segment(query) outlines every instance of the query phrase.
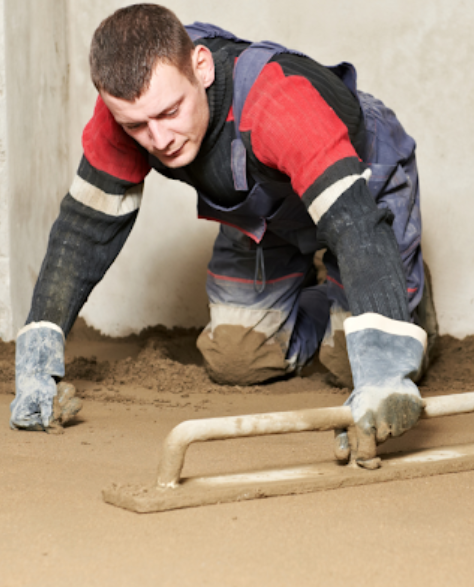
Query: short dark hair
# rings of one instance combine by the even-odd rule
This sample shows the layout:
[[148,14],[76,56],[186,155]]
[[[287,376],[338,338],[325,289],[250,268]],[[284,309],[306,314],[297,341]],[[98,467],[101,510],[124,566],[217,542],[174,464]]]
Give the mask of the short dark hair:
[[192,66],[191,55],[194,45],[183,25],[171,10],[156,4],[136,4],[118,10],[103,21],[96,30],[92,38],[89,60],[92,81],[99,92],[103,91],[115,97],[131,101],[138,98],[148,89],[154,68],[160,62],[175,66],[194,83],[195,78]]

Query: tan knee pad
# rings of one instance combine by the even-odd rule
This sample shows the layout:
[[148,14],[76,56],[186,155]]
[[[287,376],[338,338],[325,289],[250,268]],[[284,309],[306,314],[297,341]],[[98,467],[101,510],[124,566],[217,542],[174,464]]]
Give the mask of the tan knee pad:
[[197,346],[204,358],[206,368],[211,378],[219,384],[242,385],[250,385],[259,383],[272,378],[285,375],[291,370],[282,347],[275,338],[268,339],[262,332],[258,332],[251,328],[238,325],[221,324],[212,330],[209,326],[202,332],[197,341]]
[[347,351],[345,336],[343,325],[345,319],[351,316],[351,313],[340,310],[331,310],[330,326],[321,344],[319,355],[320,362],[331,372],[334,377],[333,383],[339,386],[344,387],[353,388],[352,372]]

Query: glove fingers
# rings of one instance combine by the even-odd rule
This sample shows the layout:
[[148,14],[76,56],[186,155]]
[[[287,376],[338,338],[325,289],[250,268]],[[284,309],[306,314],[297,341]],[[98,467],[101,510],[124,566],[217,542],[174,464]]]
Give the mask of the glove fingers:
[[83,405],[81,399],[73,397],[64,404],[61,409],[61,423],[64,424],[76,416],[78,412],[82,409]]
[[46,431],[50,433],[61,433],[63,424],[73,418],[82,408],[82,401],[75,397],[75,388],[70,384],[61,382],[57,387],[53,377],[46,375],[37,375],[33,377],[22,377],[20,381],[22,393],[17,395],[11,404],[11,411],[10,428],[34,431]]
[[[334,445],[336,460],[347,462],[350,458],[362,466],[365,461],[370,461],[376,458],[376,437],[375,420],[373,412],[369,412],[365,417],[354,426],[350,427],[349,430],[335,429],[335,443]],[[374,468],[369,466],[366,468]]]
[[358,465],[368,468],[377,468],[380,464],[380,459],[377,459],[376,423],[374,411],[369,411],[355,425],[349,436],[353,456]]
[[394,437],[402,435],[416,424],[423,408],[423,400],[413,395],[405,394],[391,394],[381,403],[376,415],[376,440],[383,443],[390,435]]
[[16,396],[11,405],[11,412],[10,427],[13,429],[20,429],[37,431],[44,429],[38,407],[30,394],[23,397]]
[[336,429],[335,431],[334,446],[335,456],[337,460],[346,462],[349,460],[351,451],[347,430],[340,429]]
[[56,384],[54,380],[49,376],[41,376],[42,384],[37,390],[38,403],[40,409],[42,424],[46,430],[50,424],[54,419],[55,413],[54,415],[53,403],[57,395]]
[[61,382],[57,385],[58,403],[60,410],[60,419],[62,424],[64,424],[75,416],[82,408],[82,402],[80,398],[75,397],[76,389],[72,384],[65,382]]
[[64,432],[63,425],[70,420],[75,417],[82,408],[82,401],[78,398],[75,397],[75,388],[71,383],[61,382],[57,386],[57,394],[53,402],[53,417],[45,431],[51,434],[60,434]]
[[12,415],[10,422],[10,428],[13,430],[44,431],[44,429],[40,415],[41,414],[31,414],[31,415],[20,417]]
[[414,426],[419,419],[423,406],[423,399],[409,394],[401,394],[395,393],[390,395],[381,402],[376,412],[369,410],[364,415],[356,424],[353,431],[349,432],[349,442],[352,454],[358,465],[370,469],[379,468],[380,460],[377,456],[377,444],[383,442],[390,436],[399,436]]

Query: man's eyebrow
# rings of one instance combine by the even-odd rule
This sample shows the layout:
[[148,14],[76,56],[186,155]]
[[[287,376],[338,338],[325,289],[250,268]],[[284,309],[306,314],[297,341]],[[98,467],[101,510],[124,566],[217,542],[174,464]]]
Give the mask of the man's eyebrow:
[[131,127],[138,126],[144,124],[146,124],[146,120],[137,120],[135,121],[130,121],[124,122],[116,121],[122,126],[127,127]]
[[[179,107],[184,99],[184,97],[180,97],[171,104],[163,109],[159,112],[149,117],[149,119],[155,119],[167,114],[169,111]],[[124,127],[131,127],[138,126],[142,124],[146,124],[147,120],[129,121],[122,121],[116,119],[116,122],[120,125]]]
[[184,99],[184,97],[182,96],[172,102],[168,107],[164,108],[161,112],[154,116],[157,117],[164,115],[170,111],[170,110],[174,110],[175,108],[179,107]]

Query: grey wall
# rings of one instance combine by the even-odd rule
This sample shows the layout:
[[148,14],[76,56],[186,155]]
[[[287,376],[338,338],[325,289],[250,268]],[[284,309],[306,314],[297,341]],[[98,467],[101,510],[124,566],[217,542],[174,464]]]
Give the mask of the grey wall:
[[11,288],[10,271],[10,226],[9,217],[10,209],[9,192],[8,153],[8,139],[7,124],[8,118],[6,92],[6,58],[5,53],[6,41],[5,36],[4,1],[0,0],[0,336],[8,340],[12,337],[13,331]]
[[[473,185],[474,121],[471,111],[474,77],[470,72],[470,60],[473,53],[474,4],[459,0],[392,0],[388,2],[334,0],[323,2],[265,0],[230,3],[214,0],[177,0],[169,5],[186,24],[195,20],[211,21],[250,39],[270,38],[303,50],[327,65],[346,59],[357,65],[360,87],[378,96],[395,109],[408,131],[417,138],[424,224],[424,251],[432,270],[441,331],[461,337],[474,332],[474,259],[471,224],[474,213]],[[10,211],[10,255],[2,257],[3,237],[0,241],[0,271],[10,259],[13,319],[12,328],[17,328],[27,314],[28,302],[46,242],[47,231],[78,164],[81,153],[80,134],[91,113],[96,94],[89,81],[87,59],[89,40],[99,21],[115,9],[128,3],[110,0],[28,1],[3,0],[7,26],[6,81],[8,132],[8,199],[0,188],[0,211],[6,200]],[[205,269],[216,227],[195,219],[195,196],[186,188],[155,176],[147,180],[144,206],[135,229],[113,268],[94,292],[82,313],[90,323],[111,334],[123,334],[157,323],[172,325],[202,325],[206,322]],[[0,329],[3,302],[8,322],[8,287],[0,289]],[[0,135],[1,131],[2,97],[0,93]]]
[[[5,40],[4,53],[6,80],[6,125],[3,136],[7,145],[5,174],[8,188],[3,195],[3,203],[8,202],[9,218],[10,293],[12,321],[11,328],[15,333],[25,319],[34,285],[45,250],[49,229],[57,213],[58,204],[67,189],[69,181],[68,119],[69,113],[68,85],[67,18],[66,3],[55,0],[21,0],[3,0]],[[6,329],[2,337],[7,338],[10,333]]]

